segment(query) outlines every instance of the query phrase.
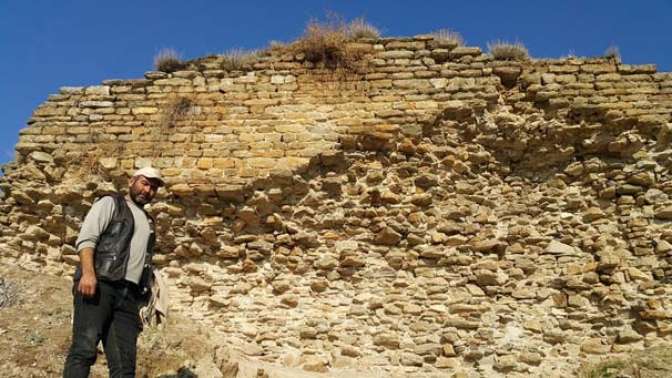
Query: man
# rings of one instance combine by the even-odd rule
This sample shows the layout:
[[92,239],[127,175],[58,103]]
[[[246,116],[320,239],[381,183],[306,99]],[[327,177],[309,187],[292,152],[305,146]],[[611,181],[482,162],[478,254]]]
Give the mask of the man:
[[138,312],[144,301],[151,273],[151,258],[155,239],[153,220],[144,210],[144,206],[152,201],[158,190],[164,183],[158,170],[148,167],[136,171],[129,181],[129,192],[126,196],[118,193],[102,197],[93,204],[83,223],[76,245],[81,260],[74,277],[74,311],[72,343],[65,364],[63,376],[67,378],[76,377],[88,377],[91,365],[95,364],[98,343],[102,341],[109,368],[110,377],[135,377],[136,341],[142,326]]

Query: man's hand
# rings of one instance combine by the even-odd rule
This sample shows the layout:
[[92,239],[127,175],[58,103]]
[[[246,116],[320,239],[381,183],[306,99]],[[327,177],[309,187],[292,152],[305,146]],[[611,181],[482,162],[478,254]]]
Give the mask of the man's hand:
[[83,274],[80,280],[77,288],[80,293],[85,297],[93,297],[96,291],[97,281],[95,274]]
[[94,269],[94,248],[84,248],[79,252],[82,271],[82,275],[79,282],[77,289],[84,297],[91,297],[95,294],[97,282]]

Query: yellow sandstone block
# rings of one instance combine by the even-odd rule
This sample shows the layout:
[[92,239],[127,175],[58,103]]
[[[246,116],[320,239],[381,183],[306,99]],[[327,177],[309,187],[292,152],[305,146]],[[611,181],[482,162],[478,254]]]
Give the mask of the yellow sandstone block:
[[158,112],[158,108],[154,107],[135,107],[137,108],[132,108],[131,110],[133,114],[154,114]]

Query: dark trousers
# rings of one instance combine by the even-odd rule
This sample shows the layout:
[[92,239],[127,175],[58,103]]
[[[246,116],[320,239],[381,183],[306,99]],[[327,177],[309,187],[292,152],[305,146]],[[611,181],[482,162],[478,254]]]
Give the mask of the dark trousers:
[[74,297],[74,314],[72,343],[65,364],[63,375],[66,378],[88,377],[90,368],[96,362],[98,342],[102,341],[108,364],[110,377],[135,377],[136,355],[136,342],[142,326],[139,316],[139,309],[142,303],[137,286],[126,281],[112,283],[99,281],[96,293],[92,298],[86,298],[75,290]]

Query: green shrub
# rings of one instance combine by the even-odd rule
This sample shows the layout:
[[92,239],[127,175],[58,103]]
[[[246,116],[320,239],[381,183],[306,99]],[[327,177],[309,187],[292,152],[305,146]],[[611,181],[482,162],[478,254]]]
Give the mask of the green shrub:
[[487,44],[488,49],[493,58],[497,60],[515,60],[520,61],[529,59],[529,54],[527,49],[522,43],[518,42],[512,43],[501,41],[494,41]]
[[184,68],[185,64],[182,62],[180,54],[176,50],[169,48],[164,48],[159,51],[154,57],[154,66],[156,70],[165,72],[169,73],[177,71]]

